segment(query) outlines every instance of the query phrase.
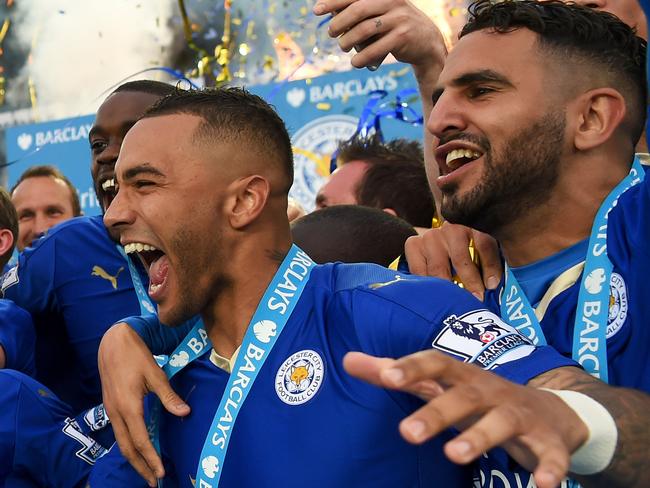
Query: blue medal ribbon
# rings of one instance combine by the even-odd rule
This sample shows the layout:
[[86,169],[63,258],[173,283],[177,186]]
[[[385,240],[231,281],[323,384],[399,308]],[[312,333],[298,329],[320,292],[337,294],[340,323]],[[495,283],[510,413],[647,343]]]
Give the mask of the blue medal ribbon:
[[239,413],[258,375],[298,302],[315,264],[304,251],[293,245],[266,290],[249,324],[234,366],[204,444],[197,469],[196,487],[211,488],[218,486],[233,428]]
[[149,296],[143,284],[139,273],[132,260],[128,256],[122,246],[118,244],[116,247],[118,251],[124,258],[128,266],[132,281],[138,300],[141,312],[141,315],[150,315],[156,313],[156,308]]
[[[590,374],[606,382],[608,378],[606,335],[609,311],[610,279],[613,267],[607,255],[607,229],[609,212],[615,207],[621,195],[630,188],[643,180],[645,171],[636,157],[630,172],[610,193],[601,205],[594,219],[577,302],[572,351],[572,358],[577,362]],[[511,270],[506,265],[506,279],[501,301],[501,316],[536,345],[545,345],[547,342],[540,324],[532,307]]]
[[[225,458],[229,441],[228,434],[234,425],[237,415],[261,368],[294,309],[307,283],[312,269],[315,264],[307,254],[295,245],[293,245],[267,288],[249,325],[224,394],[215,415],[201,454],[201,459],[197,469],[196,486],[207,487],[218,486],[221,471]],[[202,320],[198,320],[196,324],[170,356],[155,358],[169,379],[190,363],[199,357],[212,346]],[[156,451],[160,454],[159,422],[162,407],[159,400],[155,399],[152,403],[147,428]],[[223,422],[228,422],[228,429],[224,430]],[[244,384],[241,377],[245,377],[249,380]],[[216,437],[224,432],[224,437]],[[212,440],[218,440],[217,445]]]

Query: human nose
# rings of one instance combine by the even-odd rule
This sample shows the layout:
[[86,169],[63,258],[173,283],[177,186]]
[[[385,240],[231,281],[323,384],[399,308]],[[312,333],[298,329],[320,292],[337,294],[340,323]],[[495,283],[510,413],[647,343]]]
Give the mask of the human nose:
[[134,213],[129,206],[125,192],[118,189],[117,193],[104,214],[104,223],[107,228],[120,232],[126,227],[134,222]]
[[54,225],[54,221],[52,223],[49,217],[40,213],[37,213],[34,219],[34,223],[32,229],[33,235],[33,239],[37,238],[45,234],[48,229]]
[[441,139],[443,135],[451,131],[463,131],[466,127],[466,120],[459,104],[449,95],[444,92],[436,102],[432,109],[427,122],[427,130],[438,139]]

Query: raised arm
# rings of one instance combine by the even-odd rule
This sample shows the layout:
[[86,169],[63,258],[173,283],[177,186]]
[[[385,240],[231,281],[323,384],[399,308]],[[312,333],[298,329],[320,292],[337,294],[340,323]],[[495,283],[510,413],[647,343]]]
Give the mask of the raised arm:
[[[398,60],[411,65],[417,81],[422,100],[423,116],[426,122],[432,109],[432,93],[446,59],[447,51],[443,36],[435,25],[426,15],[407,0],[319,0],[313,11],[318,15],[335,14],[329,25],[329,35],[338,38],[339,46],[347,52],[354,48],[363,46],[352,59],[353,66],[360,68],[371,65],[391,54]],[[424,129],[424,151],[425,161],[430,180],[438,176],[437,167],[433,158],[433,136]],[[433,191],[438,202],[439,194],[436,187]]]

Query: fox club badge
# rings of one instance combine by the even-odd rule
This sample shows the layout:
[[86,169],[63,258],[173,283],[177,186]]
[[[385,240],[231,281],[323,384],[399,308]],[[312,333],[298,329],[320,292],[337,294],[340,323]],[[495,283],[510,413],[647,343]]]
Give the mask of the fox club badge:
[[627,317],[628,309],[628,302],[627,291],[625,282],[620,274],[613,272],[610,279],[610,292],[609,307],[608,322],[606,334],[606,338],[608,339],[615,335],[622,327]]
[[276,392],[281,401],[289,405],[298,405],[303,404],[310,400],[319,390],[322,384],[324,376],[324,364],[322,359],[318,352],[309,349],[297,352],[293,354],[285,360],[279,368],[276,375],[275,386]]

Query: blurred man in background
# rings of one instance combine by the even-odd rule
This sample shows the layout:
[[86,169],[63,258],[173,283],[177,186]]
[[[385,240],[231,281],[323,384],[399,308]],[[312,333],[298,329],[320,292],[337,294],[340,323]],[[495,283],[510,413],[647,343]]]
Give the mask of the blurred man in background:
[[435,203],[426,177],[422,147],[418,142],[401,139],[383,142],[376,134],[366,138],[357,137],[340,143],[337,149],[337,168],[317,193],[316,202],[317,209],[336,205],[349,204],[377,208],[405,220],[417,228],[430,228],[435,212]]
[[56,167],[49,165],[29,167],[20,177],[11,190],[11,198],[18,214],[19,228],[19,235],[16,244],[19,251],[30,245],[32,241],[44,235],[48,229],[59,223],[82,214],[77,191],[73,184]]

